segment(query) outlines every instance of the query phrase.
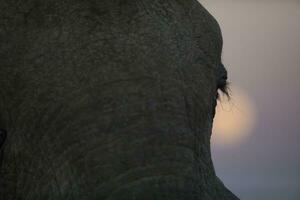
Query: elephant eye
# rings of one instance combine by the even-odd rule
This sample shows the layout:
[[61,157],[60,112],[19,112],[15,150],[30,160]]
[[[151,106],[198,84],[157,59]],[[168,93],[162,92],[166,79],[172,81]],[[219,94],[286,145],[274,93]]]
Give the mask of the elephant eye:
[[217,71],[217,93],[216,95],[218,100],[219,96],[218,90],[219,90],[228,97],[229,97],[228,88],[228,84],[227,79],[228,79],[227,75],[227,71],[222,63],[218,66]]

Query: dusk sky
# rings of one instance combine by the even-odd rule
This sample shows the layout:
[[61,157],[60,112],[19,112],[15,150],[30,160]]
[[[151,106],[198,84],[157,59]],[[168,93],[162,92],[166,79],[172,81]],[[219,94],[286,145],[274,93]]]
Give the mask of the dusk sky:
[[[229,188],[243,200],[300,200],[300,194],[300,73],[300,1],[292,0],[279,1],[273,0],[254,1],[248,0],[199,0],[218,21],[222,29],[224,42],[223,55],[223,61],[227,68],[232,89],[232,100],[231,104],[241,110],[245,109],[235,122],[235,126],[219,137],[218,134],[222,134],[222,130],[217,130],[221,133],[213,133],[212,147],[213,158],[217,175],[221,178],[225,185]],[[239,126],[244,123],[251,123],[245,128]],[[225,142],[226,135],[233,143]],[[224,124],[228,119],[225,114]],[[235,136],[238,131],[241,136]],[[240,139],[233,140],[237,137]]]

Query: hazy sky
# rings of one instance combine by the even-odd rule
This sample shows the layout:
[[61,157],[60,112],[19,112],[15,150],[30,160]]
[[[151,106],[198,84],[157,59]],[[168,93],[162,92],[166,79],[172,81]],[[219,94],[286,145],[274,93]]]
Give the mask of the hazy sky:
[[223,61],[227,67],[231,84],[240,88],[249,95],[253,102],[257,111],[257,122],[249,137],[236,146],[223,147],[213,143],[213,156],[216,170],[218,175],[231,190],[244,200],[300,200],[300,194],[300,76],[300,1],[278,1],[266,0],[262,1],[240,0],[199,0],[203,5],[212,13],[221,25],[224,41]]

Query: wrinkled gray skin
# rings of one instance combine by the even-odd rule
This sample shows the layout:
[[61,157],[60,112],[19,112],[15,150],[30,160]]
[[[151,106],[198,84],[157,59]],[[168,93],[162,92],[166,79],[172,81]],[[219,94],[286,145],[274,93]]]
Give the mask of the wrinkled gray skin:
[[0,199],[7,200],[213,200],[233,200],[237,199],[231,192],[227,190],[215,174],[210,153],[210,139],[218,86],[222,82],[220,73],[225,71],[221,62],[222,37],[217,21],[195,0],[39,0],[0,0],[0,86],[0,128],[7,130],[7,137],[1,151],[3,156],[0,181]]

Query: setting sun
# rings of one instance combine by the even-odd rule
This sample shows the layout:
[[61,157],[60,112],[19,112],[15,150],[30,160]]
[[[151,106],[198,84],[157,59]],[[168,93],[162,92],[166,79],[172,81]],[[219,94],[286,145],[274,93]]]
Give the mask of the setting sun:
[[247,94],[240,89],[232,86],[231,91],[232,91],[230,100],[223,98],[219,101],[216,110],[216,115],[214,120],[214,124],[212,138],[212,142],[217,145],[224,146],[231,146],[240,143],[251,131],[254,125],[256,116],[255,112],[255,108],[253,103]]

